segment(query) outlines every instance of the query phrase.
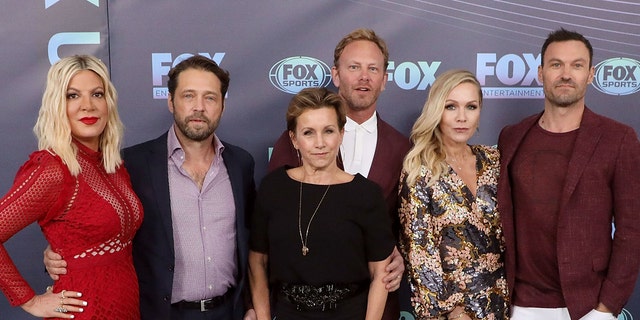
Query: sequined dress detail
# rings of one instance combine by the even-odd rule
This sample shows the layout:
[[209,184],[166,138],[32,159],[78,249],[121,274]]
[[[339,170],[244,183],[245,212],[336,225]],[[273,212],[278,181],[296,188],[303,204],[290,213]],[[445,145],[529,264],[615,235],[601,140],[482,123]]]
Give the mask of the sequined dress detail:
[[[143,212],[141,204],[131,187],[128,174],[124,166],[120,166],[114,174],[107,174],[102,164],[101,154],[76,143],[78,150],[77,158],[82,171],[77,177],[73,177],[61,159],[49,151],[38,151],[31,154],[29,159],[20,169],[10,190],[0,201],[0,239],[2,243],[36,220],[54,252],[60,253],[67,263],[67,273],[54,283],[53,293],[64,289],[82,292],[88,304],[82,313],[74,313],[76,319],[139,319],[139,298],[137,277],[133,266],[131,245],[134,234],[142,222]],[[19,273],[2,245],[0,245],[0,288],[13,306],[21,305],[33,297],[34,291]],[[39,295],[45,288],[38,288]]]
[[446,319],[447,314],[457,306],[463,306],[472,319],[508,319],[507,289],[503,260],[504,242],[497,204],[497,183],[499,172],[499,152],[493,147],[477,145],[471,148],[476,157],[477,188],[475,197],[451,166],[431,187],[426,184],[431,173],[423,166],[415,185],[409,186],[406,182],[406,173],[402,173],[400,191],[401,250],[408,264],[408,271],[412,295],[412,302],[418,319]]

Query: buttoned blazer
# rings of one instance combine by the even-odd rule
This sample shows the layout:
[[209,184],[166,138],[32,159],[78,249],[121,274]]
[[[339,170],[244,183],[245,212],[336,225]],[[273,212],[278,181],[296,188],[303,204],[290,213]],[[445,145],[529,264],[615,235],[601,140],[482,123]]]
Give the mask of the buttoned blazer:
[[[142,319],[154,320],[169,319],[175,259],[168,172],[167,132],[158,138],[124,149],[123,154],[125,165],[130,175],[133,188],[143,204],[145,218],[133,241],[133,259],[140,287],[140,306]],[[247,286],[248,240],[249,233],[247,227],[255,196],[254,171],[254,160],[248,152],[236,146],[222,142],[225,148],[222,157],[230,178],[236,211],[236,218],[238,271],[237,288],[233,295],[234,307],[234,319],[241,319],[244,312],[243,292]]]
[[[409,139],[390,125],[381,119],[378,113],[377,120],[377,141],[373,159],[369,173],[367,178],[375,182],[382,188],[389,211],[394,223],[394,234],[397,235],[398,217],[397,208],[399,179],[402,168],[402,163],[411,146]],[[291,142],[287,131],[285,130],[276,142],[271,157],[268,167],[269,172],[285,165],[296,167],[301,165],[296,150]]]
[[[640,197],[636,194],[640,188],[640,144],[634,130],[630,127],[594,113],[585,107],[564,183],[558,220],[557,241],[557,261],[563,295],[572,319],[578,319],[602,302],[616,314],[620,312],[633,292],[640,265],[638,250],[640,243]],[[498,186],[498,200],[506,244],[506,269],[509,288],[512,296],[516,269],[514,218],[509,167],[518,148],[526,134],[539,120],[541,113],[527,118],[518,124],[505,127],[500,134],[498,145],[501,153],[501,171]],[[611,238],[613,218],[616,224],[615,239]]]

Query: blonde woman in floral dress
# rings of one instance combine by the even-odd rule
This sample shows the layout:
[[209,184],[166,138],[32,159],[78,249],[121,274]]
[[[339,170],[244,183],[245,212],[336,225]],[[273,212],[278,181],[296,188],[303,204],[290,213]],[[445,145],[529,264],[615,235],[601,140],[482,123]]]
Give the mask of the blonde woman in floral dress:
[[414,146],[405,159],[400,184],[401,249],[408,264],[409,279],[412,291],[412,302],[418,319],[508,319],[507,289],[502,255],[504,246],[496,200],[497,182],[499,171],[499,152],[493,147],[467,144],[477,130],[482,106],[482,93],[478,81],[469,71],[453,70],[440,75],[434,83],[421,113],[412,130],[411,137]]

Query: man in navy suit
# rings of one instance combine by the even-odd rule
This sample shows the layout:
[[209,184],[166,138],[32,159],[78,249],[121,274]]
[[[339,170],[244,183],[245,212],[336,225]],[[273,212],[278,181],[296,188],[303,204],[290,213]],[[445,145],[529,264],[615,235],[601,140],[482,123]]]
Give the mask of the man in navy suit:
[[[224,108],[224,100],[229,84],[229,74],[210,59],[200,56],[194,56],[179,63],[168,74],[168,108],[175,118],[172,127],[159,138],[124,149],[124,162],[130,174],[133,188],[143,204],[145,218],[133,241],[133,257],[140,287],[141,318],[150,320],[169,319],[175,320],[188,319],[242,319],[246,308],[248,237],[247,223],[255,195],[254,172],[254,159],[245,150],[219,140],[215,133]],[[253,314],[252,310],[247,313],[249,320]],[[60,271],[49,268],[51,273]]]
[[[382,188],[391,218],[394,223],[394,233],[398,235],[399,219],[397,210],[398,188],[403,159],[410,148],[410,142],[406,137],[380,118],[376,110],[378,96],[384,90],[387,79],[388,52],[386,44],[372,29],[356,29],[341,39],[334,51],[334,65],[332,69],[332,78],[347,106],[347,120],[343,142],[340,148],[340,158],[337,164],[347,172],[353,174],[359,173],[378,184]],[[286,130],[275,144],[269,164],[269,172],[284,165],[296,167],[302,164]],[[384,279],[389,290],[395,290],[399,287],[404,268],[403,261],[396,248],[392,254],[393,260],[386,269],[391,273]],[[397,320],[401,316],[397,292],[391,292],[388,297],[383,320]]]
[[[505,262],[513,320],[544,319],[615,319],[633,292],[640,265],[638,250],[640,243],[640,197],[636,194],[640,187],[640,143],[634,130],[630,127],[592,112],[585,104],[586,89],[594,77],[593,50],[588,40],[578,33],[561,29],[551,33],[542,47],[538,76],[545,92],[544,111],[503,129],[498,144],[501,154],[501,172],[498,184],[498,200],[506,243]],[[612,222],[615,222],[616,230],[612,239]]]

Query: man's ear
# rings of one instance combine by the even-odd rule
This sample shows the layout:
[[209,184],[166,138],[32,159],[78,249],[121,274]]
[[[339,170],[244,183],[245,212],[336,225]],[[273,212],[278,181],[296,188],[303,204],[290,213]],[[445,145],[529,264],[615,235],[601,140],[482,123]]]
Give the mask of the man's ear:
[[172,93],[169,93],[167,99],[167,103],[169,111],[173,114],[174,113],[173,98],[171,94]]

